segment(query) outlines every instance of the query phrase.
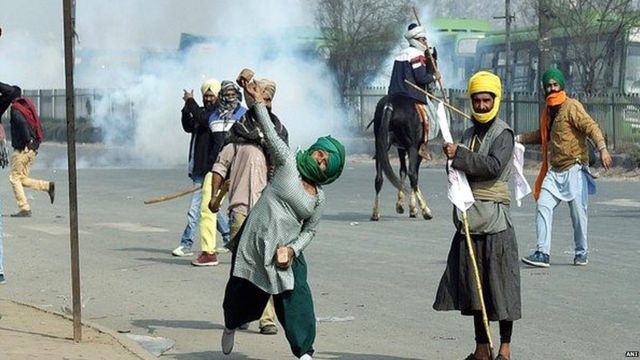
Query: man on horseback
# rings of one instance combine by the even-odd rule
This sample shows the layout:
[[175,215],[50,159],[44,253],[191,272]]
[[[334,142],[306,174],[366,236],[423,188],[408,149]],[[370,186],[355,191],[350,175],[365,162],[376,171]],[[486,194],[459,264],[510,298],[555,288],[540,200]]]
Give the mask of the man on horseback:
[[[423,27],[412,23],[408,26],[408,30],[404,35],[405,39],[409,42],[410,46],[404,49],[396,56],[387,95],[398,95],[411,98],[416,101],[415,108],[422,120],[423,124],[423,141],[419,149],[419,154],[428,161],[429,157],[427,146],[429,129],[429,120],[435,121],[435,111],[424,94],[406,84],[405,79],[429,92],[430,85],[440,78],[440,74],[436,71],[436,64],[431,63],[431,57],[425,51],[432,51],[427,48],[426,33]],[[437,55],[434,48],[432,56],[435,62]]]

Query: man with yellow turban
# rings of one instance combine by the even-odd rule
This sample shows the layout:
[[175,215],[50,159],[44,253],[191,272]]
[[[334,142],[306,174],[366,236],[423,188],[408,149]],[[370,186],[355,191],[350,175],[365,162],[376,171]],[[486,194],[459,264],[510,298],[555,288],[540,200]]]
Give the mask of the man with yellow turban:
[[[469,231],[476,256],[488,319],[492,321],[499,321],[501,343],[497,360],[510,359],[510,346],[513,322],[521,317],[520,284],[518,249],[510,213],[510,193],[508,183],[514,146],[514,134],[510,127],[497,117],[501,98],[501,83],[499,77],[489,72],[481,71],[470,77],[468,89],[472,108],[472,127],[465,130],[461,144],[444,143],[443,148],[446,157],[452,161],[451,166],[465,173],[475,199],[474,203],[467,211]],[[464,315],[472,315],[474,319],[476,349],[466,360],[490,359],[489,340],[484,328],[479,295],[476,290],[471,260],[465,242],[465,236],[461,211],[454,209],[454,224],[457,230],[454,236],[448,257],[447,266],[440,282],[433,307],[437,311],[458,310]]]
[[597,146],[603,167],[608,170],[612,165],[612,160],[607,148],[604,137],[597,123],[589,116],[580,102],[567,96],[564,90],[565,80],[561,70],[553,68],[543,74],[543,85],[546,95],[546,105],[541,116],[539,129],[531,132],[518,135],[515,139],[524,144],[541,144],[543,157],[540,171],[534,186],[533,194],[537,202],[536,222],[537,242],[536,250],[532,255],[522,258],[523,263],[538,267],[550,267],[550,248],[552,229],[553,211],[562,200],[568,203],[574,230],[574,265],[583,266],[588,264],[587,223],[588,195],[595,192],[595,183],[588,169],[589,160],[587,150],[586,137],[590,138]]
[[[183,96],[184,104],[182,111],[181,122],[184,131],[191,134],[189,152],[188,175],[192,180],[194,186],[202,186],[217,156],[212,150],[214,143],[213,138],[214,136],[209,125],[210,119],[217,110],[216,105],[221,88],[221,83],[215,79],[208,79],[201,86],[203,106],[199,106],[193,95],[193,90],[189,91],[184,90]],[[196,232],[196,227],[200,226],[202,243],[214,243],[209,239],[216,235],[214,231],[204,231],[208,226],[202,223],[202,207],[203,191],[199,190],[193,193],[190,206],[187,215],[187,224],[182,234],[180,245],[172,251],[172,255],[181,257],[192,256],[193,237]],[[217,222],[221,233],[229,233],[223,227],[224,222]],[[217,258],[207,263],[211,265],[217,264]],[[209,201],[206,201],[205,206],[206,209]]]

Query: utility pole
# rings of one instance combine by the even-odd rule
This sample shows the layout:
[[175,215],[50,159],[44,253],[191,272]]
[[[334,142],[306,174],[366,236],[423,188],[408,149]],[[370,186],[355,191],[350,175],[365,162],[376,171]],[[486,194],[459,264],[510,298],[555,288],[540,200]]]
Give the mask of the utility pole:
[[80,276],[79,253],[78,224],[77,187],[77,179],[75,137],[75,105],[74,82],[74,45],[73,43],[75,31],[75,0],[63,0],[65,71],[66,109],[67,133],[68,173],[69,181],[69,211],[71,266],[72,290],[73,324],[74,341],[79,343],[82,339]]
[[504,92],[506,95],[506,119],[508,124],[514,129],[514,120],[512,114],[513,105],[512,86],[511,87],[512,79],[512,73],[511,28],[512,22],[515,18],[511,10],[511,0],[505,0],[505,16],[494,17],[494,19],[505,19],[505,83]]
[[550,29],[550,24],[552,15],[548,0],[538,0],[539,34],[539,51],[537,73],[537,83],[535,88],[542,91],[540,88],[542,83],[542,75],[550,66],[550,52],[551,48]]

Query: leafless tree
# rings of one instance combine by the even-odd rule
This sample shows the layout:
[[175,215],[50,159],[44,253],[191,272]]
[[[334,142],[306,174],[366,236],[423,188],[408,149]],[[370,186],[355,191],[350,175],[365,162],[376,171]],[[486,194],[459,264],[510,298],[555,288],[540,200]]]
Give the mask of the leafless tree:
[[619,53],[630,29],[640,23],[640,13],[635,11],[634,0],[557,0],[548,2],[552,25],[552,29],[556,25],[567,39],[568,45],[566,54],[555,54],[560,58],[556,60],[564,71],[569,73],[574,83],[574,89],[592,93],[612,89],[615,65],[613,60],[624,55]]
[[406,27],[412,14],[409,0],[319,0],[316,13],[316,21],[322,32],[325,42],[323,51],[328,58],[328,63],[336,75],[339,89],[343,94],[349,89],[353,89],[365,84],[367,80],[376,75],[391,50],[398,42],[402,32]]

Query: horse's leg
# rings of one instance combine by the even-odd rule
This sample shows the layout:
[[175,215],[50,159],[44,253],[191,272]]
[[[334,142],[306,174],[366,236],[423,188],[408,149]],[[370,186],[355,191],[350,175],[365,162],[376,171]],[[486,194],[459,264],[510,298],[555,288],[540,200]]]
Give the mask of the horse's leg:
[[381,161],[377,157],[375,161],[376,165],[375,190],[376,191],[373,210],[372,215],[370,219],[372,221],[378,221],[380,216],[379,203],[379,194],[383,184],[383,173]]
[[[407,173],[406,158],[406,150],[398,148],[398,152],[400,164],[400,172],[399,172],[401,183],[404,185]],[[402,190],[398,190],[397,200],[396,207],[396,212],[400,214],[404,214],[404,193]]]
[[429,220],[433,218],[433,216],[431,210],[428,206],[426,199],[423,196],[419,188],[418,188],[416,192],[416,193],[421,210],[423,218],[426,220]]
[[411,191],[410,196],[409,213],[410,217],[414,218],[417,216],[416,199],[416,191],[418,180],[418,169],[420,158],[417,148],[411,147],[408,152],[409,154],[409,176]]
[[[423,218],[427,220],[432,219],[432,214],[431,210],[428,206],[426,199],[424,198],[418,185],[418,181],[419,167],[422,160],[418,153],[417,149],[411,149],[415,151],[410,152],[409,157],[410,163],[409,167],[410,169],[409,174],[411,185],[412,190],[411,195],[413,202],[416,197],[420,208]],[[415,209],[415,204],[413,204],[414,208],[412,211],[413,213],[413,217],[417,216],[417,211]]]

